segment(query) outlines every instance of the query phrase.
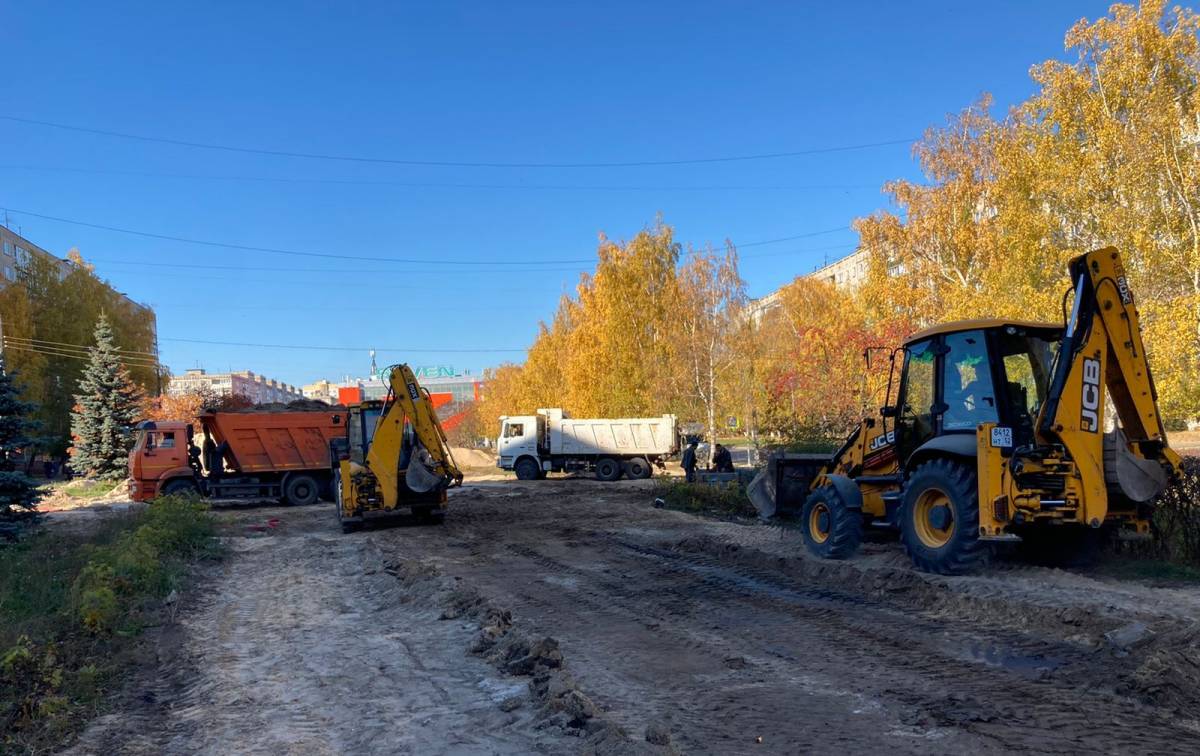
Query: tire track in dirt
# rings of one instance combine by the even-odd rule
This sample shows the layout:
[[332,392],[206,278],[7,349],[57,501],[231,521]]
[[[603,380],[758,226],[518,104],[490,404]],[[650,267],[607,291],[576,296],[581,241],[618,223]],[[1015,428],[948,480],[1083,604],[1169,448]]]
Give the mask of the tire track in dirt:
[[385,572],[382,555],[367,540],[339,537],[321,520],[315,532],[259,538],[233,538],[223,574],[195,609],[183,614],[171,665],[138,681],[128,706],[93,723],[70,752],[77,754],[344,754],[572,753],[573,743],[552,731],[538,729],[531,711],[501,711],[499,701],[525,691],[525,684],[498,676],[488,664],[465,653],[476,629],[468,622],[440,621],[437,608],[410,604],[395,578]]
[[[987,591],[968,585],[965,598],[906,606],[905,580],[895,596],[874,597],[859,590],[841,591],[820,580],[805,580],[715,556],[660,548],[661,542],[712,530],[781,545],[783,538],[768,529],[718,525],[632,504],[633,496],[547,486],[544,495],[527,487],[498,496],[476,491],[455,501],[445,535],[420,534],[416,543],[451,574],[463,575],[504,596],[521,615],[560,637],[587,690],[630,730],[656,718],[669,723],[684,750],[752,751],[752,733],[768,733],[767,742],[790,748],[921,751],[935,750],[1200,753],[1200,740],[1193,722],[1179,721],[1114,692],[1113,656],[1066,637],[1073,629],[1056,614],[1063,607],[1046,607],[1046,627],[1021,616],[1025,608],[1010,602],[1011,622],[988,621],[1004,611],[1003,578],[980,579]],[[995,601],[977,616],[954,617],[957,600]],[[1085,608],[1082,621],[1094,631],[1114,616]],[[927,583],[948,595],[962,593],[962,583]]]

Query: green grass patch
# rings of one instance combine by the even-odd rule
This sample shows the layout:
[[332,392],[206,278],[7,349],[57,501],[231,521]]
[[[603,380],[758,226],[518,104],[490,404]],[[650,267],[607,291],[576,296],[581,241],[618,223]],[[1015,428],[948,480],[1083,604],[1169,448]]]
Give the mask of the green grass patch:
[[724,517],[757,517],[757,512],[746,495],[745,485],[739,481],[719,484],[688,483],[675,478],[660,478],[655,481],[654,496],[664,501],[666,508],[706,515]]
[[1200,568],[1158,559],[1141,559],[1116,556],[1102,561],[1095,570],[1103,575],[1124,580],[1139,580],[1162,584],[1183,586],[1200,584]]
[[138,635],[146,628],[164,621],[164,599],[183,584],[192,562],[220,555],[208,507],[194,498],[165,497],[134,513],[111,516],[90,533],[58,532],[48,528],[0,551],[0,752],[41,752],[54,749],[104,707],[121,684],[121,674],[135,658]]
[[98,498],[108,495],[118,488],[125,485],[125,481],[84,480],[72,482],[62,487],[62,491],[71,498],[78,499],[87,499]]

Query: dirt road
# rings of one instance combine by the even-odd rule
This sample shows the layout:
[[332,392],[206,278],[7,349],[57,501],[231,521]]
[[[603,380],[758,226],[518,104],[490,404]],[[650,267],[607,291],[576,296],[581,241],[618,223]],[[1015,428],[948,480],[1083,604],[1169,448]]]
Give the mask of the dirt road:
[[645,485],[553,480],[478,484],[455,491],[444,527],[394,527],[341,536],[327,508],[231,510],[233,557],[200,605],[183,609],[179,637],[166,644],[165,672],[135,716],[101,721],[81,740],[80,752],[457,753],[679,751],[687,753],[916,752],[1200,753],[1200,591],[1097,580],[1068,572],[1004,564],[981,576],[945,579],[912,573],[895,543],[874,544],[847,564],[808,560],[793,532],[759,525],[723,523],[653,508]]

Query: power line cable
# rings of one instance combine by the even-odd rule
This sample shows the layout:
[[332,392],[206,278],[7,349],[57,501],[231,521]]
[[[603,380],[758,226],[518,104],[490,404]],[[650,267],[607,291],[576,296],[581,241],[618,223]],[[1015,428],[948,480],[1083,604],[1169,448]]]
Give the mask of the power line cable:
[[130,140],[236,153],[345,162],[435,167],[554,169],[585,169],[692,165],[767,160],[843,152],[914,143],[916,138],[895,139],[876,142],[755,154],[653,161],[649,160],[605,162],[519,162],[426,160],[342,155],[271,149],[252,148],[136,134],[78,126],[16,116],[0,115],[0,120]]
[[[279,272],[278,266],[250,266],[197,263],[168,263],[106,258],[89,258],[86,262],[108,265],[126,265],[140,267],[209,270],[225,270]],[[462,273],[481,274],[561,272],[582,272],[580,267],[549,267],[545,268],[513,269],[473,269]],[[854,249],[853,245],[840,244],[778,252],[768,252],[741,256],[753,259],[774,256],[800,254],[811,252]],[[300,268],[288,267],[285,272],[292,273],[314,273],[346,275],[360,275],[364,272],[360,269],[330,268]],[[372,276],[387,275],[433,274],[445,276],[446,270],[430,269],[408,269],[406,270],[378,270],[370,272]],[[247,280],[239,278],[222,280]]]
[[[436,259],[375,257],[304,251],[195,239],[179,236],[142,231],[86,222],[9,207],[0,207],[7,212],[73,225],[143,237],[210,247],[296,256],[378,262],[467,266],[485,265],[522,266],[556,264],[592,264],[596,262],[595,258],[548,260],[520,260],[459,261]],[[738,249],[771,244],[824,235],[850,230],[850,226],[844,225],[839,227],[780,238],[733,245]]]
[[[9,335],[4,337],[5,339],[31,342],[37,344],[56,346],[78,347],[85,349],[91,349],[95,346],[73,344],[73,343],[60,342]],[[133,355],[143,355],[157,357],[156,353],[116,348],[115,351]]]
[[[21,341],[16,341],[6,337],[5,344],[10,345],[24,347],[35,350],[42,350],[66,353],[90,357],[91,353],[89,348],[85,347],[63,346],[52,346],[40,344],[33,344]],[[123,360],[130,360],[140,362],[156,362],[158,357],[150,356],[146,357],[119,353],[116,356]]]
[[[129,265],[143,267],[175,268],[209,270],[232,270],[301,273],[314,273],[354,275],[361,275],[365,272],[361,269],[311,268],[299,268],[289,267],[282,270],[277,266],[250,266],[195,263],[166,263],[104,258],[88,258],[88,263],[102,263],[108,265]],[[560,272],[579,271],[580,267],[549,267],[551,268],[489,269],[472,269],[456,272],[456,276],[463,273],[480,274]],[[436,274],[444,277],[448,271],[444,269],[403,269],[401,270],[373,270],[369,273],[373,277],[384,275]]]
[[[543,264],[548,261],[460,261],[411,258],[396,258],[312,252],[194,239],[166,234],[161,234],[86,222],[9,207],[0,207],[8,212],[73,225],[148,238],[212,247],[286,255],[333,259],[340,259],[379,262],[406,263],[445,265],[530,265]],[[586,259],[560,260],[552,262],[567,263],[582,263],[593,262],[592,258]]]
[[[41,349],[29,346],[6,342],[3,348],[7,349],[35,353],[46,356],[67,358],[85,361],[90,360],[90,355],[75,353],[67,351],[57,351],[49,349]],[[155,368],[162,363],[152,362],[144,362],[137,360],[122,357],[121,362],[127,366],[149,368]]]
[[422,348],[374,347],[352,347],[259,343],[207,340],[183,338],[160,337],[159,341],[168,341],[210,345],[235,346],[258,348],[291,349],[333,351],[364,352],[373,349],[378,352],[391,352],[444,353],[448,354],[467,353],[513,353],[526,352],[527,348],[466,348],[454,349]]
[[758,185],[606,185],[495,183],[412,182],[362,179],[337,179],[190,174],[79,168],[63,166],[47,166],[0,164],[0,168],[14,170],[80,173],[88,175],[111,175],[153,178],[294,184],[321,184],[345,186],[389,186],[401,188],[427,188],[513,190],[645,191],[820,191],[862,189],[878,189],[878,183],[862,184]]

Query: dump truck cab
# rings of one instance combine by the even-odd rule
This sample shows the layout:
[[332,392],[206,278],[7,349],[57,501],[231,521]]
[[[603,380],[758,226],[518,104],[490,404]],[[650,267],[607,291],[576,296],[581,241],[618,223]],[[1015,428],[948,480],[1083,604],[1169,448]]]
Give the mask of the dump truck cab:
[[177,421],[144,421],[135,426],[136,441],[129,457],[129,494],[134,501],[146,501],[164,492],[163,488],[173,480],[191,480],[195,473],[189,464],[188,453],[193,431],[189,424]]

